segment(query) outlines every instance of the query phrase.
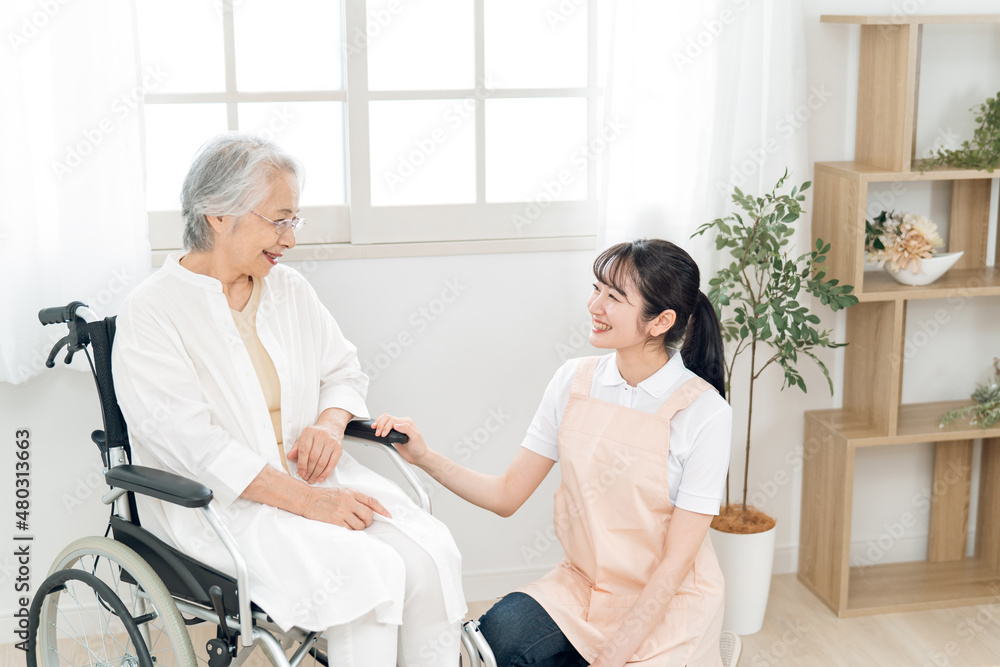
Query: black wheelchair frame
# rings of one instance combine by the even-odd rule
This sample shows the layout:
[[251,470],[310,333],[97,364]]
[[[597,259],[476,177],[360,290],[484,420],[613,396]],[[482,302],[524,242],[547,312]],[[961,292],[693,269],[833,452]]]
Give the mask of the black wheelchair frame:
[[[211,667],[239,667],[260,644],[274,667],[297,667],[307,654],[326,667],[325,640],[320,633],[295,628],[283,633],[251,599],[247,566],[234,540],[212,507],[213,491],[198,482],[166,471],[131,464],[131,452],[126,423],[117,403],[111,369],[111,353],[115,332],[115,317],[100,319],[84,304],[76,300],[66,306],[44,309],[38,313],[41,324],[66,324],[70,332],[55,344],[45,364],[51,369],[60,350],[67,348],[66,363],[81,349],[87,355],[99,394],[104,429],[90,434],[100,451],[106,480],[111,488],[101,500],[112,507],[108,531],[114,538],[84,538],[62,552],[45,581],[37,589],[30,608],[27,667],[35,667],[40,657],[46,667],[61,665],[58,629],[60,596],[66,596],[69,586],[86,586],[94,592],[98,617],[124,627],[134,651],[122,649],[118,667],[149,667],[168,663],[162,649],[153,650],[151,628],[158,621],[179,666],[194,667],[200,659]],[[170,546],[141,527],[135,502],[136,493],[201,511],[232,556],[237,574],[235,578],[209,567]],[[402,433],[376,438],[369,422],[351,422],[345,435],[385,451],[413,490],[418,504],[429,513],[430,499],[414,472],[392,445],[407,441]],[[496,667],[494,656],[474,620],[462,626],[461,640],[472,666]],[[216,625],[216,637],[206,643],[207,658],[197,658],[188,636],[177,628],[205,622]],[[96,576],[102,558],[104,565],[118,591]],[[111,667],[112,661],[95,657],[88,663]],[[286,645],[300,644],[290,659],[286,656]],[[84,569],[72,566],[86,559],[90,564]]]

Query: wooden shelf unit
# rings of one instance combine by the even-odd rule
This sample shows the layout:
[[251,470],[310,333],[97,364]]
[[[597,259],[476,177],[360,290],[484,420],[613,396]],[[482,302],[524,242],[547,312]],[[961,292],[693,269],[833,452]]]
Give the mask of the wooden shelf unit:
[[[992,180],[1000,177],[1000,173],[969,170],[929,170],[925,172],[894,172],[855,161],[851,162],[817,162],[814,167],[813,237],[832,243],[832,253],[829,259],[828,275],[853,286],[860,301],[908,300],[918,298],[945,298],[953,296],[987,296],[1000,294],[1000,274],[987,264],[990,203]],[[952,190],[947,250],[966,252],[960,260],[943,278],[925,287],[901,286],[883,271],[865,271],[864,248],[866,210],[870,183],[929,182],[950,181]]]
[[[1000,173],[955,169],[920,170],[913,144],[922,24],[929,23],[999,23],[1000,16],[822,16],[822,22],[861,24],[858,110],[855,160],[815,163],[812,238],[831,242],[827,274],[855,287],[860,303],[847,311],[843,409],[806,412],[798,578],[840,617],[983,603],[1000,597],[1000,426],[986,430],[958,422],[939,429],[937,419],[948,410],[971,403],[967,400],[901,404],[907,302],[914,299],[969,298],[1000,295],[1000,268],[987,265],[991,186]],[[850,568],[852,500],[856,450],[866,447],[935,442],[927,562],[873,563]],[[948,250],[965,252],[961,260],[941,279],[923,288],[900,285],[883,271],[866,270],[864,259],[865,219],[870,183],[950,181],[952,199],[948,225]],[[975,553],[967,558],[973,446],[976,439],[982,439]],[[995,256],[1000,257],[1000,233]]]

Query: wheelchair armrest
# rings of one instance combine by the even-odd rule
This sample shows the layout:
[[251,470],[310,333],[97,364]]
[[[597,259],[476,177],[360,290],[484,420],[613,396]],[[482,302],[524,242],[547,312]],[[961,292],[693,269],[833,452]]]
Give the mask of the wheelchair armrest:
[[345,431],[345,436],[355,437],[375,442],[379,444],[387,445],[408,442],[408,436],[397,431],[391,431],[388,435],[379,437],[375,435],[375,431],[371,426],[375,420],[359,420],[349,422]]
[[395,445],[408,442],[408,436],[397,431],[391,431],[388,435],[380,437],[375,436],[374,431],[371,427],[373,420],[351,421],[345,431],[345,436],[354,437],[368,441],[363,444],[371,446],[382,445],[378,448],[388,456],[414,492],[418,506],[430,514],[431,509],[430,497],[426,489],[414,472],[412,467],[405,461],[396,449]]
[[105,476],[110,485],[170,502],[187,508],[199,508],[207,506],[213,498],[213,492],[203,485],[187,478],[165,471],[137,465],[120,465],[110,469]]

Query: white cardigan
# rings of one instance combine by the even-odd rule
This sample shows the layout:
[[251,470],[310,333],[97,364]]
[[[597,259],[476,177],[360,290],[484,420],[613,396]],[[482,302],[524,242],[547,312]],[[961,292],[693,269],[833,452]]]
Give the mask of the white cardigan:
[[[349,622],[374,609],[380,622],[401,623],[403,572],[398,555],[382,542],[357,531],[309,520],[280,509],[238,498],[266,464],[283,472],[264,395],[218,280],[186,270],[172,255],[160,270],[137,287],[122,304],[113,351],[113,373],[118,401],[128,424],[134,463],[189,476],[211,488],[225,523],[238,541],[251,571],[251,596],[284,630],[294,625],[314,631]],[[287,454],[304,428],[315,423],[321,411],[331,407],[343,408],[361,419],[369,417],[364,401],[369,379],[361,372],[356,352],[306,280],[294,270],[278,264],[265,279],[256,324],[260,339],[273,361],[280,380],[283,445]],[[393,515],[391,522],[426,549],[437,563],[449,618],[457,622],[465,613],[460,557],[448,529],[415,506],[397,486],[359,464],[346,452],[323,486],[352,488],[375,496]],[[200,512],[137,495],[141,524],[166,542],[224,572],[235,572],[229,555]]]

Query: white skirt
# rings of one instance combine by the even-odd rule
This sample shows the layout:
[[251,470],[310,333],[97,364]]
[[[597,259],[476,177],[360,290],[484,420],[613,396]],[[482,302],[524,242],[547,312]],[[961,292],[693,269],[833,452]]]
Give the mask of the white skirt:
[[[364,530],[357,531],[308,519],[277,508],[239,498],[227,508],[215,506],[239,546],[248,565],[252,600],[284,630],[296,626],[311,631],[322,631],[331,626],[348,623],[374,610],[379,622],[401,625],[405,571],[401,557],[390,547]],[[373,496],[391,512],[392,520],[376,514],[375,520],[389,522],[427,551],[438,567],[448,621],[457,622],[467,613],[461,581],[461,556],[447,527],[415,504],[396,484],[368,469],[344,452],[331,477],[316,486],[347,488]],[[140,519],[144,528],[207,565],[236,577],[232,559],[201,511],[184,508],[147,497],[137,496]]]

